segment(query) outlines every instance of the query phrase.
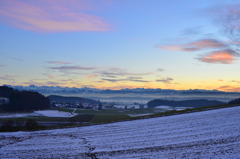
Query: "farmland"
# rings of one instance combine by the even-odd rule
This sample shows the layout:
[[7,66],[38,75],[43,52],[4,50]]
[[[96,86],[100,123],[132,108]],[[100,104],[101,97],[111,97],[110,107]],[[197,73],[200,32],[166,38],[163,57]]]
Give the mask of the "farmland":
[[100,158],[184,158],[239,158],[240,150],[240,127],[239,123],[240,119],[240,107],[234,107],[200,112],[155,118],[138,120],[91,126],[40,131],[36,132],[24,132],[0,133],[0,157],[27,158],[31,157],[48,158],[65,158],[69,157],[84,158],[89,158],[93,157]]

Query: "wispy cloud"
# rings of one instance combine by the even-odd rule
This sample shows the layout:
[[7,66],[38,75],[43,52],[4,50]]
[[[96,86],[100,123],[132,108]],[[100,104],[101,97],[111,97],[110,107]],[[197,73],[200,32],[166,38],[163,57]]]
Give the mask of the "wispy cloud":
[[231,82],[239,83],[240,85],[240,81],[236,80],[232,80]]
[[102,80],[112,82],[121,82],[125,81],[125,82],[129,81],[134,82],[141,82],[145,83],[146,82],[147,83],[152,81],[144,80],[141,78],[143,77],[128,77],[124,79],[114,79],[102,78]]
[[228,50],[223,50],[215,51],[211,52],[206,55],[200,55],[199,59],[198,57],[197,59],[202,62],[208,63],[221,64],[230,64],[234,62],[234,61],[238,59],[235,58],[240,56],[240,54],[230,49],[226,49]]
[[240,92],[240,87],[238,87],[227,85],[223,85],[225,86],[221,86],[216,89],[218,90],[230,92]]
[[0,76],[0,80],[4,80],[14,82],[15,84],[15,78],[20,76],[12,76],[6,75],[4,76]]
[[154,74],[154,72],[140,73],[135,73],[129,72],[126,70],[119,69],[115,68],[116,69],[112,69],[101,71],[97,71],[96,73],[100,74],[98,75],[107,76],[141,76]]
[[18,58],[12,57],[5,57],[7,58],[15,60],[21,62],[23,62],[23,60]]
[[188,35],[196,35],[201,33],[202,26],[201,28],[201,26],[197,26],[197,27],[188,28],[183,30],[181,33],[181,34],[185,36]]
[[81,85],[81,87],[86,87],[91,88],[92,86],[92,88],[96,86],[92,85]]
[[95,78],[96,80],[98,75],[96,74],[93,74],[85,76],[86,79],[90,79]]
[[6,54],[2,52],[0,52],[2,55],[6,56]]
[[156,80],[156,82],[160,82],[164,83],[169,84],[173,81],[173,79],[169,77],[161,79],[160,80]]
[[209,39],[203,39],[201,40],[200,40],[183,45],[176,44],[170,45],[162,45],[158,44],[154,46],[157,48],[160,48],[165,50],[176,51],[188,51],[186,52],[199,51],[205,49],[210,49],[223,48],[228,46],[222,42],[218,41],[219,40]]
[[50,74],[42,74],[48,76],[49,79],[54,79],[56,75]]
[[50,1],[42,0],[26,1],[10,0],[12,1],[6,0],[1,0],[0,5],[0,11],[1,23],[8,25],[10,25],[21,28],[25,30],[35,31],[40,32],[58,32],[81,31],[105,31],[110,30],[110,26],[100,17],[83,12],[88,11],[94,10],[93,9],[88,1],[80,1],[70,0],[66,1],[60,0],[54,0]]
[[221,27],[222,32],[230,39],[235,42],[240,42],[240,4],[236,4],[234,5],[227,5],[209,8],[208,10],[204,11],[204,14],[209,17],[213,19],[214,23]]
[[68,82],[69,81],[73,81],[73,79],[63,79],[65,80],[61,80],[59,81]]
[[7,65],[5,65],[0,65],[0,67],[3,67]]
[[54,64],[72,64],[70,62],[64,61],[46,61],[47,63]]
[[158,70],[157,68],[157,71],[162,72],[165,70],[163,68],[159,68]]
[[59,67],[50,67],[50,69],[61,70],[93,70],[97,68],[93,67],[87,67],[73,66],[61,66]]
[[48,81],[47,84],[53,86],[57,86],[62,84],[64,83],[53,81]]

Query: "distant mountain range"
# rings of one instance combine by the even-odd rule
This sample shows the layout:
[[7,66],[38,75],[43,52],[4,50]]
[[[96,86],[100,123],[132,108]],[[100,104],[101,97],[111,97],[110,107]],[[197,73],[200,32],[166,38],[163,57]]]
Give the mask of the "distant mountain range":
[[142,88],[128,89],[129,88],[118,90],[103,89],[89,88],[86,87],[82,88],[71,87],[49,86],[37,86],[33,85],[25,86],[18,86],[4,85],[20,91],[26,90],[31,91],[35,91],[45,95],[53,95],[51,94],[60,95],[67,95],[82,94],[86,93],[103,94],[130,94],[128,93],[137,94],[157,94],[176,95],[184,95],[195,94],[199,95],[204,94],[220,94],[218,95],[225,94],[239,94],[240,97],[240,92],[227,92],[215,90],[202,90],[198,89],[192,90],[193,89],[187,90],[183,90],[163,89],[159,89],[161,88],[153,89],[146,89]]

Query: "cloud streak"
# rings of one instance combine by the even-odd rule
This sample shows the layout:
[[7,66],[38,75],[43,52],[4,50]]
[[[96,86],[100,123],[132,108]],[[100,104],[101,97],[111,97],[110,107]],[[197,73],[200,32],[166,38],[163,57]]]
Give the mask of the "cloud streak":
[[116,69],[110,69],[106,71],[101,71],[95,72],[103,76],[142,76],[154,74],[154,72],[142,73],[137,73],[127,72],[126,70]]
[[236,87],[228,85],[223,85],[225,86],[221,86],[216,89],[219,90],[230,92],[240,92],[240,87]]
[[200,55],[199,59],[198,57],[197,59],[202,62],[208,63],[221,64],[230,64],[232,63],[237,59],[235,58],[240,56],[240,54],[230,49],[226,49],[228,50],[220,50],[208,53],[207,55]]
[[124,82],[122,81],[128,82],[126,81],[130,82],[128,81],[133,82],[137,82],[148,83],[152,81],[143,80],[142,77],[128,77],[125,79],[116,79],[102,78],[103,81],[116,82]]
[[70,62],[62,61],[46,61],[47,63],[54,64],[70,64]]
[[183,45],[176,44],[170,45],[155,45],[156,48],[160,48],[165,50],[174,51],[185,51],[189,52],[198,51],[205,49],[211,49],[222,48],[227,47],[227,45],[219,41],[212,39],[204,39],[197,41],[193,42]]
[[0,12],[1,22],[6,25],[11,25],[26,30],[38,32],[61,32],[84,31],[106,31],[110,30],[110,26],[100,17],[88,14],[83,12],[85,10],[93,10],[87,4],[86,6],[86,1],[77,1],[73,0],[65,1],[44,1],[38,0],[32,1],[2,0],[0,3]]
[[50,67],[50,69],[59,70],[93,70],[97,68],[92,67],[87,67],[73,66],[61,66],[59,67]]
[[4,76],[0,76],[0,79],[3,80],[10,81],[15,83],[15,79],[13,79],[20,76],[12,76],[6,75]]
[[209,18],[209,16],[213,18],[214,23],[220,26],[224,34],[230,39],[235,42],[239,43],[240,41],[240,4],[235,4],[237,5],[227,5],[213,8],[209,8],[206,13],[208,14],[206,14]]
[[155,81],[157,82],[161,82],[166,84],[170,84],[173,80],[172,78],[168,77],[167,78],[158,80]]
[[50,74],[42,74],[48,76],[49,79],[54,79],[56,75]]
[[90,79],[94,78],[97,79],[98,75],[96,74],[93,74],[85,76],[86,79]]

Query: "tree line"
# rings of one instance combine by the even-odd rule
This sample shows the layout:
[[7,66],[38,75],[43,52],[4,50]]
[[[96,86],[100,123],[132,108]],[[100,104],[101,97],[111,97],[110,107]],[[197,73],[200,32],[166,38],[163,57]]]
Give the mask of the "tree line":
[[240,98],[236,99],[234,99],[228,102],[228,104],[240,104]]
[[[24,91],[20,92],[21,91],[14,90],[5,86],[1,86],[0,88],[0,94],[4,97],[8,98],[11,101],[7,104],[5,104],[0,106],[0,110],[5,111],[31,111],[35,110],[48,109],[50,106],[50,101],[48,98],[41,94],[37,92],[28,91]],[[3,87],[5,88],[1,88],[1,87]]]

